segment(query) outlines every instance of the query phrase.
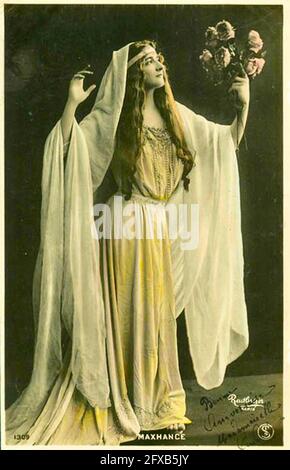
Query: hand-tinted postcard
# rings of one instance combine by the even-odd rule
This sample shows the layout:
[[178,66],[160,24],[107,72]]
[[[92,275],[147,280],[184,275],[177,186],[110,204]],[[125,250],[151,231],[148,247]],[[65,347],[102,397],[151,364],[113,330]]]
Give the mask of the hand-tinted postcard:
[[2,446],[9,449],[30,448],[126,448],[210,447],[239,449],[275,447],[283,449],[285,418],[283,363],[283,82],[282,70],[283,4],[161,4],[41,4],[5,4],[5,330],[5,366]]

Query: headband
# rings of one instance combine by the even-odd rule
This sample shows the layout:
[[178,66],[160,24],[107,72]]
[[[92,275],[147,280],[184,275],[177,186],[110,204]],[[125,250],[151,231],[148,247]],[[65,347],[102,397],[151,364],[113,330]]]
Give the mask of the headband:
[[150,52],[153,47],[151,46],[146,46],[144,49],[131,59],[128,61],[127,68],[128,69],[140,59],[144,57],[148,52]]

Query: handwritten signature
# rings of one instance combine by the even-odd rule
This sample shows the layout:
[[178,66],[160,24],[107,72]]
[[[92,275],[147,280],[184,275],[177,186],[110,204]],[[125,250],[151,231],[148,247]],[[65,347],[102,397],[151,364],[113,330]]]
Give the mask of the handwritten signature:
[[[273,404],[269,398],[276,386],[271,384],[265,392],[258,395],[250,393],[246,397],[238,398],[237,392],[236,388],[214,399],[205,396],[200,399],[200,404],[205,407],[205,411],[210,411],[205,418],[203,422],[204,429],[208,432],[212,432],[217,431],[218,445],[224,445],[235,440],[239,446],[243,446],[252,445],[248,443],[249,433],[257,429],[259,423],[282,408],[282,403],[277,403]],[[234,408],[230,412],[221,416],[214,412],[214,407],[223,400],[227,400],[234,404]],[[238,419],[241,415],[245,409],[251,411],[250,415],[247,415],[247,419],[241,423]],[[230,432],[223,432],[223,426],[227,424],[231,428]],[[259,406],[262,410],[257,412]],[[257,443],[255,438],[255,445]]]
[[214,408],[214,406],[223,401],[228,399],[228,396],[232,394],[237,391],[237,387],[236,387],[221,395],[214,399],[210,397],[205,396],[201,397],[200,401],[200,405],[205,407],[205,411],[209,411],[210,409]]

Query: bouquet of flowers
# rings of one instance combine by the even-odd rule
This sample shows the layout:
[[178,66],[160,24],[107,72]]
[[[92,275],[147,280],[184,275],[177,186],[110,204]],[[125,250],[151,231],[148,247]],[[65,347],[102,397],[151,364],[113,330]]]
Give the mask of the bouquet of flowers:
[[251,30],[248,35],[247,39],[241,47],[236,43],[234,27],[227,20],[222,20],[214,27],[208,27],[205,34],[205,48],[199,58],[208,77],[215,85],[219,85],[225,82],[230,84],[234,77],[238,75],[243,75],[247,74],[250,79],[253,79],[262,72],[265,62],[266,51],[263,50],[263,41],[257,31]]

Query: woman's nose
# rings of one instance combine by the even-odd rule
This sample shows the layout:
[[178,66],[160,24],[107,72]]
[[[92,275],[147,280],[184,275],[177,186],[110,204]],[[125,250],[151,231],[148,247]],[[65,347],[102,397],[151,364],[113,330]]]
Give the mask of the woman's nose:
[[163,65],[158,61],[156,61],[156,70],[159,71],[163,70]]

